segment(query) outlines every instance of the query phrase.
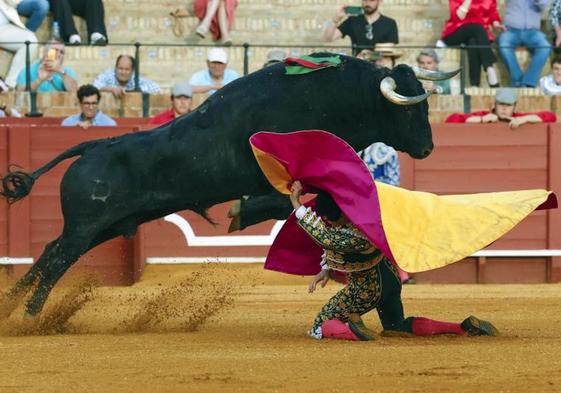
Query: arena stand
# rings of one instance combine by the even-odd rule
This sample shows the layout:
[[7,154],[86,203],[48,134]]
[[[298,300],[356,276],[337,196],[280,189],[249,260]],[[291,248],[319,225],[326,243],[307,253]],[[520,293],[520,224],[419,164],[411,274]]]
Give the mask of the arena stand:
[[[435,151],[428,160],[414,161],[402,155],[403,185],[408,188],[443,193],[498,191],[533,187],[548,188],[561,193],[561,128],[557,125],[536,125],[514,132],[501,125],[472,126],[440,124],[450,113],[490,108],[494,90],[483,87],[466,89],[465,95],[433,96],[429,98],[431,121],[434,125]],[[182,212],[143,226],[132,240],[119,238],[97,248],[84,256],[73,270],[93,266],[104,282],[110,284],[127,284],[138,280],[145,263],[167,263],[216,261],[239,262],[261,262],[279,224],[267,222],[233,235],[226,235],[227,221],[224,216],[230,204],[222,204],[211,209],[210,215],[220,221],[216,228],[190,212]],[[149,116],[169,108],[169,87],[205,66],[206,47],[188,45],[212,44],[209,40],[199,41],[192,33],[198,21],[193,17],[182,18],[186,33],[184,37],[173,36],[169,12],[182,5],[191,10],[192,2],[171,5],[161,0],[139,0],[132,8],[128,0],[105,0],[107,24],[111,45],[104,47],[68,47],[65,64],[78,71],[80,84],[91,82],[98,73],[113,66],[116,57],[122,53],[135,54],[134,42],[140,42],[141,74],[160,83],[165,93],[149,96]],[[29,119],[0,119],[0,169],[5,172],[8,164],[17,164],[28,169],[40,166],[62,150],[80,141],[146,129],[146,119],[141,118],[145,104],[140,93],[129,93],[122,99],[116,99],[110,94],[102,94],[101,110],[117,119],[119,127],[84,130],[58,127],[62,117],[78,112],[75,94],[55,93],[38,95],[37,109],[48,117]],[[561,282],[561,213],[552,211],[536,213],[484,253],[438,271],[415,275],[419,282]],[[297,56],[315,50],[349,51],[347,39],[326,46],[318,40],[326,20],[330,19],[340,2],[336,0],[240,0],[233,35],[235,45],[230,50],[230,66],[241,73],[244,65],[244,41],[251,44],[247,52],[249,72],[261,67],[270,48],[282,43],[290,55]],[[27,263],[38,257],[46,242],[57,236],[62,224],[58,195],[58,183],[70,161],[61,164],[40,180],[28,199],[13,205],[0,203],[0,254],[7,273],[16,276],[28,269]],[[435,45],[448,12],[448,2],[443,0],[428,3],[424,0],[386,0],[382,5],[383,13],[397,19],[404,55],[397,63],[413,64],[420,47]],[[537,89],[521,89],[518,110],[550,109],[561,115],[561,97],[544,97]],[[439,49],[442,70],[456,69],[461,63],[460,50]],[[10,93],[8,101],[24,113],[29,109],[28,93]],[[39,40],[46,41],[50,36],[51,16],[38,31]],[[0,74],[4,73],[10,56],[0,50]],[[78,30],[86,32],[84,21],[76,17]],[[207,97],[195,94],[194,108]],[[524,50],[517,55],[526,63],[528,56]]]

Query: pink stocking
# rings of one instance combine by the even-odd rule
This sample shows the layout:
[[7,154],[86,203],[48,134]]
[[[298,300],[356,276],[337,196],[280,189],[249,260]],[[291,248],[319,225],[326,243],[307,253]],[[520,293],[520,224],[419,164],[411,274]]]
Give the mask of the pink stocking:
[[461,328],[460,324],[456,323],[443,322],[437,321],[422,317],[415,317],[412,323],[412,331],[414,335],[419,336],[431,336],[441,334],[449,334],[466,335],[467,333]]

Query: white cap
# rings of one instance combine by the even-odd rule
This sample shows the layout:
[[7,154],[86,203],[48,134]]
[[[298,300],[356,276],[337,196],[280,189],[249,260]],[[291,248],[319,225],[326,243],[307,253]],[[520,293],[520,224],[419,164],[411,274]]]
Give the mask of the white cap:
[[227,64],[228,60],[228,56],[225,50],[220,48],[213,48],[208,51],[207,60],[210,62],[219,62],[225,64]]

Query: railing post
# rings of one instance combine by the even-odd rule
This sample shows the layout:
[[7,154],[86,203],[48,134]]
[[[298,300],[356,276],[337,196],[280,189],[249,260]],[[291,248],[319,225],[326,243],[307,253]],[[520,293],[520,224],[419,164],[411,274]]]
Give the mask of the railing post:
[[460,59],[460,65],[461,69],[460,78],[460,91],[463,97],[463,108],[465,114],[471,112],[471,96],[465,94],[465,72],[467,63],[466,59],[467,55],[467,49],[465,45],[461,43],[460,48],[461,52]]
[[139,84],[140,64],[140,49],[141,43],[137,42],[133,45],[135,45],[135,60],[136,58],[135,64],[135,68],[134,87],[134,91],[139,92],[140,90]]
[[30,58],[30,49],[31,41],[25,41],[26,49],[26,59],[25,63],[26,63],[25,75],[26,83],[26,90],[29,95],[29,102],[30,108],[26,116],[29,117],[39,117],[43,114],[37,110],[37,94],[35,91],[31,91],[31,78],[30,69],[31,65]]
[[250,44],[246,42],[246,43],[243,44],[244,50],[244,63],[243,68],[244,76],[249,74],[249,57],[248,55]]

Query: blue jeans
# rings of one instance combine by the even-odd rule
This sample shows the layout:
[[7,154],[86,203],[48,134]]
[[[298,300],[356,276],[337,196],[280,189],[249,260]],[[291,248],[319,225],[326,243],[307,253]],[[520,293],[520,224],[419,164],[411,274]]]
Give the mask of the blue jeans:
[[27,28],[32,31],[36,31],[39,27],[43,21],[47,14],[49,10],[49,4],[48,0],[23,0],[18,4],[17,9],[18,13],[29,18],[26,25]]
[[[544,33],[536,29],[518,29],[507,27],[508,30],[500,35],[498,40],[499,50],[509,72],[511,79],[511,85],[515,87],[526,86],[534,87],[538,84],[538,80],[542,70],[551,50],[551,45],[548,41]],[[515,49],[520,46],[527,47],[532,57],[526,73],[522,71],[517,61],[515,54]]]

